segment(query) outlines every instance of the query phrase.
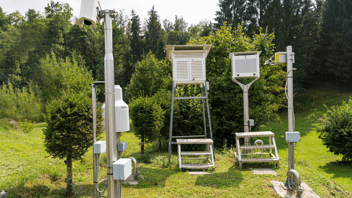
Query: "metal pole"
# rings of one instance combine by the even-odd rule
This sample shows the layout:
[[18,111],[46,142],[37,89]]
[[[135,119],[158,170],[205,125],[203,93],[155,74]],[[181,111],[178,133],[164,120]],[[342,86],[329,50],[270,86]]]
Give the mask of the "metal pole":
[[[96,95],[95,86],[96,85],[92,84],[92,105],[93,123],[93,144],[96,143]],[[97,198],[99,197],[99,193],[98,193],[96,188],[94,183],[99,181],[96,181],[96,175],[97,171],[96,170],[97,162],[96,157],[93,150],[93,187],[94,191],[93,194],[93,198]]]
[[169,145],[168,149],[169,157],[169,163],[171,163],[171,154],[172,138],[173,116],[174,101],[174,97],[175,85],[176,87],[174,80],[172,83],[172,97],[171,108],[170,123],[169,139]]
[[[243,105],[244,121],[244,132],[249,132],[248,122],[249,118],[248,96],[248,85],[244,85],[243,88]],[[248,143],[247,141],[246,143]]]
[[112,24],[112,20],[110,14],[110,10],[106,9],[104,15],[105,13],[105,22],[104,26],[105,38],[105,51],[104,64],[105,86],[105,102],[106,100],[105,109],[105,122],[106,132],[107,154],[107,163],[108,193],[108,198],[113,198],[117,197],[117,191],[116,189],[117,185],[117,181],[113,180],[113,174],[112,165],[117,159],[116,139],[115,124],[115,116],[114,105],[115,101],[114,84],[114,62],[113,55]]
[[[206,139],[207,137],[206,121],[205,110],[204,99],[202,99],[203,114],[204,128],[204,133]],[[201,95],[202,97],[204,93],[203,92],[203,87],[201,87]],[[204,85],[204,89],[206,89],[205,83]]]
[[[287,56],[287,69],[288,75],[287,73],[288,93],[288,132],[294,132],[293,110],[293,71],[292,73],[293,66],[291,54],[292,54],[292,46],[287,46],[286,52]],[[288,161],[288,170],[293,169],[294,169],[294,144],[293,142],[289,142],[288,145],[288,150],[289,148],[288,154],[289,152]]]
[[[205,80],[205,89],[206,101],[207,107],[208,119],[209,125],[210,137],[212,141],[213,139],[212,129],[211,122],[210,111],[209,104],[208,95],[207,88],[208,90],[207,83]],[[212,145],[213,157],[214,161],[215,159],[215,155],[214,142]]]
[[[243,85],[243,105],[244,121],[244,132],[249,132],[248,122],[249,118],[249,113],[248,94],[248,90],[249,86],[247,85]],[[250,138],[246,137],[245,136],[244,141],[245,146],[249,146]]]

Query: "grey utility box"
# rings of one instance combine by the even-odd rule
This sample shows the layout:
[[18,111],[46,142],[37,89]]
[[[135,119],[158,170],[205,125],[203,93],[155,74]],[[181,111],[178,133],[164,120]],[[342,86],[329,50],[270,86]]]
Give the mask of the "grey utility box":
[[249,119],[248,122],[249,122],[249,126],[254,126],[254,120],[253,119]]
[[127,150],[127,142],[121,142],[119,143],[118,144],[118,150],[119,152],[123,152]]
[[132,163],[131,159],[126,158],[122,158],[113,163],[113,179],[116,180],[126,180],[132,173]]
[[101,154],[105,152],[106,150],[106,142],[104,141],[99,141],[93,144],[93,153],[96,154]]
[[259,63],[259,56],[261,52],[259,51],[254,51],[252,52],[238,52],[230,53],[231,64],[232,74],[232,79],[235,80],[235,78],[255,77],[259,78],[260,76]]
[[167,58],[171,61],[173,70],[173,80],[178,84],[200,84],[205,82],[206,78],[206,58],[211,48],[211,45],[167,45],[166,48],[166,52]]
[[289,142],[300,142],[300,132],[286,132],[286,141]]

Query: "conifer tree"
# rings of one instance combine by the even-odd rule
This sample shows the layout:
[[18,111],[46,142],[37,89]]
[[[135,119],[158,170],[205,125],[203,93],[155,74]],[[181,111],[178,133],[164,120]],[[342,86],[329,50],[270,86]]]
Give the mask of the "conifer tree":
[[151,10],[148,12],[149,16],[149,18],[147,22],[147,25],[145,35],[146,47],[145,45],[146,52],[152,51],[157,57],[158,59],[162,59],[165,58],[165,54],[164,50],[165,44],[165,31],[161,29],[161,24],[159,20],[159,16],[158,16],[157,12],[153,6]]

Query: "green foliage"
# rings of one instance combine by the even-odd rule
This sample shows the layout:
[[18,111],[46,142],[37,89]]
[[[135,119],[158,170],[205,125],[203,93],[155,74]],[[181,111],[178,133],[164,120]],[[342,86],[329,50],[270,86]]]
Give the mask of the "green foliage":
[[[57,157],[61,159],[69,156],[76,160],[80,159],[86,152],[89,147],[93,144],[92,121],[92,106],[90,98],[82,93],[78,94],[74,92],[63,92],[62,96],[52,101],[47,105],[45,119],[47,126],[44,130],[46,151],[54,157]],[[97,108],[97,138],[102,132],[102,113],[100,108]]]
[[0,130],[4,130],[17,129],[19,128],[18,124],[15,122],[10,122],[13,120],[6,118],[2,118],[4,119],[0,119]]
[[40,67],[42,71],[42,76],[41,81],[39,85],[42,91],[43,99],[45,104],[61,96],[64,92],[79,93],[83,93],[87,95],[91,94],[90,84],[94,83],[90,72],[87,71],[82,65],[78,65],[78,59],[81,57],[73,55],[73,59],[67,58],[65,60],[57,59],[55,54],[50,55],[52,56],[48,56],[40,62]]
[[137,98],[140,96],[145,96],[152,97],[159,90],[166,89],[170,90],[172,81],[171,76],[171,68],[167,60],[158,60],[155,55],[149,52],[143,60],[139,62],[135,65],[135,73],[132,75],[131,82],[126,89],[129,95],[133,98]]
[[34,86],[29,86],[28,88],[24,87],[22,89],[14,88],[11,82],[7,84],[3,84],[0,90],[0,118],[11,118],[16,120],[25,119],[33,120],[38,121],[42,120],[42,114],[41,116],[42,108],[42,104],[39,96],[34,93]]
[[36,121],[32,121],[25,119],[24,120],[20,120],[18,123],[21,130],[25,133],[30,133],[34,128],[36,123],[34,122]]
[[[238,26],[237,29],[233,29],[229,26],[223,26],[213,35],[206,37],[192,40],[189,44],[211,44],[212,48],[206,60],[206,67],[207,79],[210,84],[209,99],[214,138],[216,147],[222,147],[226,138],[228,145],[235,145],[235,133],[243,131],[243,92],[239,85],[231,81],[231,64],[228,56],[230,52],[258,51],[262,51],[260,58],[260,78],[254,82],[249,90],[249,108],[250,118],[255,120],[255,127],[252,128],[252,131],[258,130],[268,121],[279,118],[275,112],[282,106],[284,101],[283,88],[286,73],[282,71],[282,65],[278,65],[272,66],[264,65],[264,61],[272,57],[274,46],[272,42],[274,38],[273,34],[268,35],[264,33],[255,34],[252,39],[245,35],[243,31],[242,26]],[[248,79],[245,79],[246,84],[250,82]],[[202,125],[201,121],[198,125]]]
[[184,45],[188,42],[190,38],[190,34],[187,32],[174,31],[170,31],[167,35],[167,44],[170,45]]
[[323,126],[319,130],[320,133],[319,138],[323,139],[323,144],[328,148],[330,152],[332,152],[336,155],[342,154],[343,156],[342,161],[347,162],[347,161],[352,162],[352,98],[347,102],[343,101],[342,105],[338,106],[334,106],[327,109],[327,114],[323,122]]
[[157,140],[160,136],[160,131],[163,127],[164,123],[164,113],[160,106],[153,99],[146,97],[139,97],[131,102],[129,105],[131,118],[133,122],[135,129],[135,135],[140,138],[142,142],[146,141],[147,142],[151,142]]
[[147,25],[145,35],[145,39],[146,45],[145,52],[147,52],[151,51],[155,54],[158,59],[163,59],[165,56],[164,48],[165,46],[165,31],[161,28],[161,24],[157,12],[153,6],[151,10],[148,12],[149,18],[147,22]]

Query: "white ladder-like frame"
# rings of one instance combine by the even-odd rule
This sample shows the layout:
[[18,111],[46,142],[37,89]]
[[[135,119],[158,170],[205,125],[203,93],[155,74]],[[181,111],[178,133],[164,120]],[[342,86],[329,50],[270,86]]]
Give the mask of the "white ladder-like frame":
[[[236,133],[236,149],[235,156],[237,157],[239,164],[239,168],[242,169],[242,163],[249,163],[270,162],[277,162],[277,166],[279,169],[279,158],[276,144],[275,140],[274,133],[270,131],[267,131],[263,132],[248,132]],[[269,137],[269,145],[262,145],[258,146],[254,145],[250,145],[240,146],[239,138],[250,138],[252,137]],[[247,150],[253,150],[256,149],[270,149],[269,153],[270,157],[268,158],[242,158],[242,151]],[[275,155],[272,153],[272,149],[274,149]]]
[[[213,152],[213,140],[209,139],[176,139],[176,141],[178,148],[178,157],[179,169],[203,169],[211,167],[215,167],[214,157]],[[182,151],[181,149],[181,145],[184,144],[205,144],[206,146],[206,151]],[[211,163],[186,163],[188,164],[182,163],[182,159],[189,160],[207,160]],[[207,158],[202,158],[198,157],[194,158],[182,158],[182,156],[207,156]]]

